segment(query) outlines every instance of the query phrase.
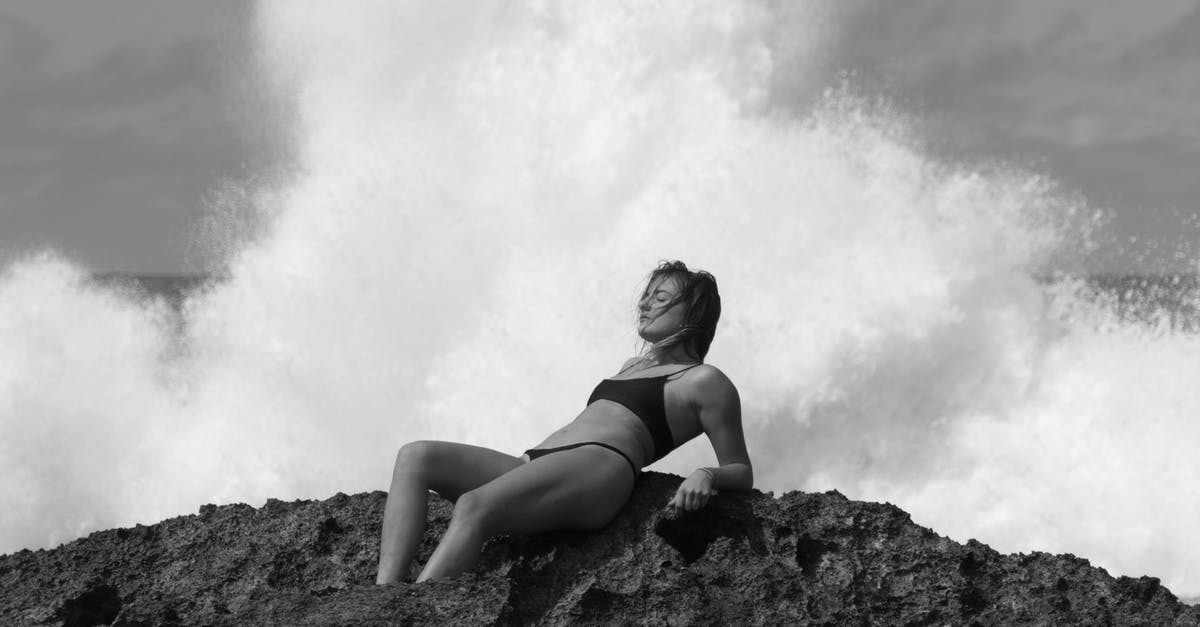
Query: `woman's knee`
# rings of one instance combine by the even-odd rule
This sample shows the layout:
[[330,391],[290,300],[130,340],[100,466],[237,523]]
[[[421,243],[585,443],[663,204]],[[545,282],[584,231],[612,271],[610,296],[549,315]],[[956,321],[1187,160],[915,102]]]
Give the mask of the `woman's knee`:
[[493,499],[489,498],[485,491],[479,489],[475,489],[462,493],[455,502],[451,524],[462,527],[466,527],[486,533],[494,526],[496,509],[494,506]]
[[424,474],[433,463],[435,443],[428,441],[413,441],[402,446],[398,451],[395,462],[395,472],[409,475]]

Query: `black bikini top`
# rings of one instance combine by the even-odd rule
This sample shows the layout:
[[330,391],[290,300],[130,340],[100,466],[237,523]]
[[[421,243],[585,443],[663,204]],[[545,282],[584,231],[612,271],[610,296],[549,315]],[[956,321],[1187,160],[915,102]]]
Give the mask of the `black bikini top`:
[[644,424],[652,437],[654,445],[654,457],[652,462],[660,459],[676,448],[665,414],[664,388],[668,378],[701,364],[695,364],[686,368],[660,376],[628,379],[604,379],[595,387],[587,402],[588,406],[598,400],[609,400],[620,404],[632,411]]

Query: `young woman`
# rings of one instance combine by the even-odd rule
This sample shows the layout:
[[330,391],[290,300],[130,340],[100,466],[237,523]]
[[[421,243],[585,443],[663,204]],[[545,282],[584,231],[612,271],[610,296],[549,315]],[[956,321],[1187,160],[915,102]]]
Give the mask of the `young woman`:
[[686,478],[667,505],[676,510],[694,510],[703,506],[717,490],[750,490],[754,480],[742,430],[739,394],[730,380],[716,367],[702,363],[715,333],[721,307],[715,279],[704,271],[691,271],[681,262],[662,262],[651,274],[639,302],[638,334],[649,346],[642,356],[628,360],[616,376],[600,381],[579,416],[520,457],[481,447],[448,442],[420,441],[404,445],[397,456],[384,515],[377,584],[396,582],[407,573],[425,527],[429,490],[456,503],[446,532],[416,581],[459,574],[474,566],[488,537],[499,534],[529,534],[561,529],[598,530],[613,519],[630,497],[641,469],[703,432],[713,445],[719,466],[698,469]]

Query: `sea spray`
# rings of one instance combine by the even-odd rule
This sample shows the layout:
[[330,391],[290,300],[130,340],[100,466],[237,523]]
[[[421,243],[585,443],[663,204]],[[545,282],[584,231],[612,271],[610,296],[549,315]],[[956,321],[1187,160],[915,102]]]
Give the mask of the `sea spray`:
[[[264,226],[224,254],[223,280],[191,295],[176,325],[161,305],[94,286],[68,263],[48,255],[11,263],[0,282],[1,495],[30,514],[0,520],[0,550],[54,543],[94,529],[192,511],[202,503],[309,497],[386,487],[396,447],[420,437],[457,440],[518,454],[579,413],[590,388],[636,350],[632,308],[639,282],[660,258],[679,258],[717,275],[726,312],[708,359],[737,382],[759,489],[837,489],[855,498],[894,501],[921,522],[961,540],[974,536],[1003,550],[1071,551],[1123,574],[1155,574],[1179,594],[1200,593],[1197,501],[1187,498],[1198,477],[1183,444],[1195,440],[1195,339],[1139,326],[1105,325],[1111,309],[1079,296],[1076,283],[1035,279],[1071,265],[1090,237],[1093,210],[1043,176],[1003,166],[938,162],[889,106],[817,80],[823,41],[836,36],[836,14],[827,4],[692,2],[574,4],[373,2],[347,7],[262,2],[256,24],[262,83],[294,102],[280,129],[294,148],[287,178],[239,196]],[[715,461],[703,437],[655,467],[681,473]]]
[[[169,343],[170,314],[164,301],[137,301],[130,293],[96,287],[80,268],[49,253],[41,253],[0,272],[0,471],[4,475],[0,483],[0,550],[45,546],[72,539],[84,533],[130,519],[130,515],[160,515],[168,511],[147,502],[142,490],[166,461],[157,450],[145,448],[158,418],[174,407],[161,358]],[[178,502],[171,507],[191,507]]]

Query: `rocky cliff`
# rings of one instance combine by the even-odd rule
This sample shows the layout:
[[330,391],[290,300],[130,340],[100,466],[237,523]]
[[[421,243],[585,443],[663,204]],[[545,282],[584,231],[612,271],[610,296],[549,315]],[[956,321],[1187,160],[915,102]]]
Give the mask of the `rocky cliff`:
[[[373,586],[384,492],[336,496],[324,501],[269,502],[259,509],[243,504],[201,507],[199,514],[174,518],[154,525],[103,531],[53,550],[23,551],[0,558],[0,625],[388,624],[393,623],[491,624],[495,623],[772,624],[973,624],[1200,625],[1200,606],[1183,605],[1153,577],[1112,577],[1083,558],[1042,553],[1003,555],[978,542],[959,544],[913,523],[905,512],[891,505],[851,501],[835,492],[816,494],[793,492],[776,499],[761,493],[717,495],[706,509],[674,519],[661,510],[681,478],[648,472],[622,514],[601,533],[497,538],[488,543],[478,573],[420,585]],[[452,505],[435,498],[419,559],[426,559],[449,519]]]

